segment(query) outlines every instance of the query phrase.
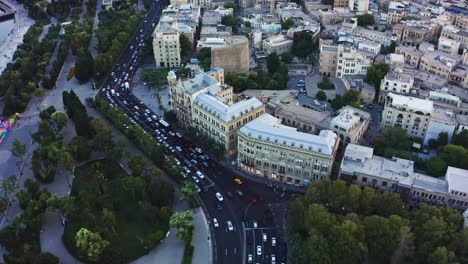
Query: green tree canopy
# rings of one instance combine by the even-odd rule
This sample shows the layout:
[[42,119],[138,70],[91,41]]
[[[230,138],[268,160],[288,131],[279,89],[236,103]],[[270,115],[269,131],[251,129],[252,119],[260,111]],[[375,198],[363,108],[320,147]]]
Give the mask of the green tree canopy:
[[177,237],[185,241],[187,241],[190,237],[191,239],[191,234],[193,227],[192,223],[191,222],[194,218],[194,213],[190,210],[187,211],[174,213],[170,218],[170,219],[169,223],[171,227],[177,229],[176,234]]
[[77,248],[78,248],[92,261],[97,261],[100,257],[105,248],[109,246],[109,242],[101,238],[101,237],[98,233],[94,233],[89,230],[85,228],[81,228],[76,234],[75,239]]
[[226,16],[222,17],[221,22],[223,25],[230,26],[235,26],[236,24],[236,20],[233,15],[224,15]]
[[367,26],[374,25],[375,21],[374,22],[374,18],[372,14],[363,14],[365,15],[361,15],[357,16],[357,20],[358,26],[363,26],[363,27]]
[[316,99],[322,101],[326,101],[327,99],[325,92],[321,91],[318,91],[316,95]]
[[18,157],[22,157],[26,152],[26,145],[21,143],[18,139],[15,139],[13,143],[13,146],[11,151],[13,155],[14,155]]
[[295,25],[295,21],[291,18],[289,18],[281,22],[281,26],[283,30],[287,30],[291,28]]
[[186,57],[186,56],[190,55],[192,48],[192,44],[187,36],[183,34],[180,34],[179,40],[180,44],[180,54],[182,57]]

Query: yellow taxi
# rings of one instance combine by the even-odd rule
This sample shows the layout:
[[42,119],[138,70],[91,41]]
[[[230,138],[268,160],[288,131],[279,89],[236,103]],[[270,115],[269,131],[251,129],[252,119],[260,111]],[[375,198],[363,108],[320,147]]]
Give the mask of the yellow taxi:
[[243,183],[239,178],[235,178],[234,180],[237,184],[241,185]]

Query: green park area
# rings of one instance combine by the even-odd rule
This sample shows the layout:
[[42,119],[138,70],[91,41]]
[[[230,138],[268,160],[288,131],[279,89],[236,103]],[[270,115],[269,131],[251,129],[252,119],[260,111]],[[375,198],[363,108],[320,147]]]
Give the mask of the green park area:
[[[74,209],[67,217],[63,239],[67,248],[76,258],[87,263],[126,263],[148,253],[152,249],[163,239],[169,228],[169,219],[171,215],[170,205],[172,201],[172,193],[154,189],[160,187],[160,182],[154,182],[154,177],[129,175],[123,171],[117,163],[104,160],[96,160],[75,168],[74,173],[75,177],[71,193],[76,199],[76,205]],[[170,190],[167,186],[161,186]]]

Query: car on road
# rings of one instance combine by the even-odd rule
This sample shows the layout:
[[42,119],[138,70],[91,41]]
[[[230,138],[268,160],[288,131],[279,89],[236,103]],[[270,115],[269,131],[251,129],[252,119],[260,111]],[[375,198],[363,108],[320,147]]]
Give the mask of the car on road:
[[198,147],[194,149],[200,154],[204,153],[202,152],[204,151],[200,148]]
[[183,168],[186,173],[189,174],[190,172],[190,170],[186,167],[184,166]]
[[258,245],[256,249],[256,252],[258,256],[262,255],[262,246]]
[[241,190],[237,190],[235,191],[236,193],[239,197],[243,197],[243,192]]
[[219,227],[219,224],[217,219],[215,218],[213,218],[213,223],[214,227]]
[[182,137],[181,133],[177,132],[176,135],[178,138],[182,138]]
[[182,151],[182,148],[180,146],[176,146],[175,149],[180,152]]
[[195,183],[199,183],[199,179],[195,176],[192,176],[192,180],[193,179]]
[[256,221],[253,221],[253,228],[256,229],[258,228],[258,225]]
[[218,192],[217,191],[215,195],[218,200],[218,201],[222,202],[224,200],[222,195]]
[[235,178],[234,180],[237,184],[241,185],[243,183],[239,178]]
[[227,197],[231,199],[234,198],[233,194],[231,192],[227,192],[226,195],[229,196]]
[[272,254],[271,257],[271,264],[276,264],[276,255]]
[[262,235],[263,242],[267,242],[267,235],[268,234],[264,233]]
[[248,262],[249,263],[253,263],[253,258],[252,254],[248,254],[248,260],[247,258]]
[[233,231],[234,229],[231,221],[227,221],[227,226],[229,231]]
[[272,239],[272,246],[275,247],[276,245],[276,237],[272,237],[271,241]]
[[197,171],[196,174],[200,179],[204,179],[205,178],[204,174],[199,171]]

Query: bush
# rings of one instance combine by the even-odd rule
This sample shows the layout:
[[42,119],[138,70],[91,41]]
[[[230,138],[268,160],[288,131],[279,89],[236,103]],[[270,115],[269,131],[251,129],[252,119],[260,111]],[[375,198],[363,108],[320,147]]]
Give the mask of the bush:
[[322,101],[326,101],[327,99],[325,92],[321,91],[318,91],[316,95],[316,99]]
[[329,77],[323,75],[322,80],[318,85],[318,89],[319,88],[323,90],[330,90],[335,89],[334,84],[330,81]]

